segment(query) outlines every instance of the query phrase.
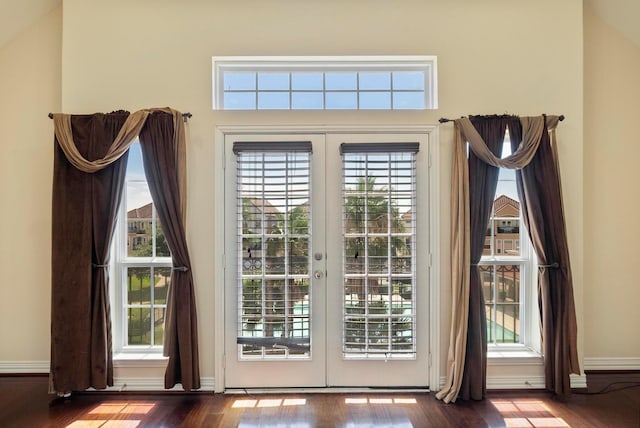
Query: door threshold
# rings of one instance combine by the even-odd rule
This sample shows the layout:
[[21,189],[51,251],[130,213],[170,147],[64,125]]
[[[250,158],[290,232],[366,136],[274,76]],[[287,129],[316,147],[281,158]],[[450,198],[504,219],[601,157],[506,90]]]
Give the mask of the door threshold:
[[224,394],[248,395],[257,394],[305,394],[334,393],[338,394],[343,393],[373,393],[377,394],[394,393],[428,393],[432,391],[428,387],[276,387],[272,388],[225,388]]

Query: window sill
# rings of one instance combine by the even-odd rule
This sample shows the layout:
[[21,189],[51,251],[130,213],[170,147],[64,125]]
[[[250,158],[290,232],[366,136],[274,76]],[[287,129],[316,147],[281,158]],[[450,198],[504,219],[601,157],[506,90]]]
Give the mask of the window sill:
[[543,365],[543,357],[540,353],[528,348],[524,348],[522,349],[490,349],[487,354],[487,364],[497,366],[507,366],[511,365],[515,366],[528,365]]
[[158,367],[165,368],[169,357],[162,356],[162,353],[118,353],[113,355],[113,365],[117,368],[140,368],[144,367],[153,368]]

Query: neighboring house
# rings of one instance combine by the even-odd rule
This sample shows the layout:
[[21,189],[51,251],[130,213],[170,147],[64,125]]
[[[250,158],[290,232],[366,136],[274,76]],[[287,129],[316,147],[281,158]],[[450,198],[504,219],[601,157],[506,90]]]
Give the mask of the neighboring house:
[[519,202],[505,195],[501,195],[494,200],[494,210],[493,227],[489,226],[487,230],[487,236],[485,240],[485,244],[484,255],[490,255],[490,238],[492,234],[495,238],[495,256],[506,255],[515,255],[519,254],[520,246],[520,206]]
[[133,251],[142,246],[146,245],[152,241],[152,234],[153,230],[152,225],[153,207],[153,203],[149,203],[141,207],[136,208],[127,212],[127,246],[128,252]]

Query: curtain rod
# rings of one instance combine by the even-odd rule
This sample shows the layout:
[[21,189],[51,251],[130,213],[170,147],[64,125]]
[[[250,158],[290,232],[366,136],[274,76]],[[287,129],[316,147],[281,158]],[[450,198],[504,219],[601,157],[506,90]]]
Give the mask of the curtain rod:
[[[454,119],[442,118],[440,118],[439,121],[440,123],[444,123],[452,121],[454,121]],[[559,121],[563,121],[565,118],[565,116],[563,115],[559,115],[558,118]]]
[[[192,113],[188,112],[184,113],[182,113],[182,115],[185,123],[186,121],[192,117]],[[54,116],[53,113],[48,113],[48,117],[51,119],[53,119]]]

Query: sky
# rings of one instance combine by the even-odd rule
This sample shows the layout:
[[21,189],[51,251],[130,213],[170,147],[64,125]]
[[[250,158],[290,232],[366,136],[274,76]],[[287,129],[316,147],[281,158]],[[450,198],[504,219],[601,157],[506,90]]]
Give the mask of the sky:
[[127,211],[144,206],[152,201],[148,186],[144,172],[141,151],[139,143],[136,142],[130,146],[127,170],[127,185],[126,192],[127,202],[126,209]]

